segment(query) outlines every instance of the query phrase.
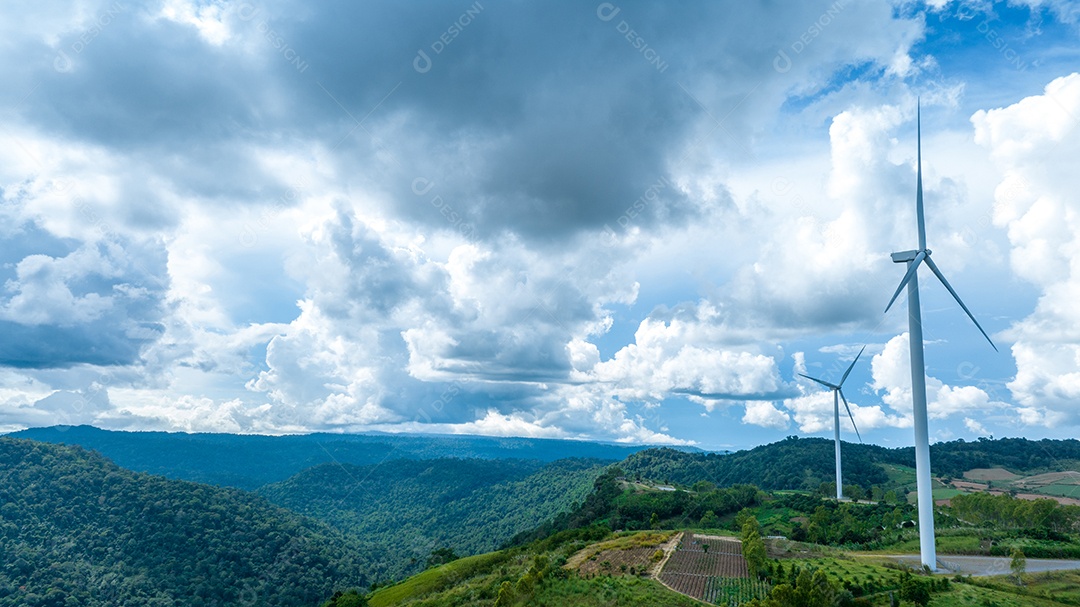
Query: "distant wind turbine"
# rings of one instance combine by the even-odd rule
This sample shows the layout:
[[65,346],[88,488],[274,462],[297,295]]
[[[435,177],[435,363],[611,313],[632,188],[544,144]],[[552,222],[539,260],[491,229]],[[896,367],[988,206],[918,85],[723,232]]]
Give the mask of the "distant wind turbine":
[[836,496],[838,500],[843,498],[842,486],[840,430],[839,402],[842,398],[852,424],[861,443],[861,436],[856,426],[848,403],[842,392],[842,386],[859,358],[865,349],[865,345],[849,366],[838,383],[834,384],[800,373],[798,374],[828,388],[833,392],[834,400],[834,432],[835,454],[836,488]]
[[896,263],[907,263],[907,272],[885,310],[886,314],[903,289],[907,286],[908,304],[910,356],[911,365],[913,412],[921,557],[922,564],[933,570],[937,570],[929,447],[923,339],[917,270],[922,263],[926,264],[996,351],[996,346],[945,278],[930,256],[926,243],[921,162],[921,106],[917,110],[917,182],[916,209],[919,249],[893,253],[892,260]]

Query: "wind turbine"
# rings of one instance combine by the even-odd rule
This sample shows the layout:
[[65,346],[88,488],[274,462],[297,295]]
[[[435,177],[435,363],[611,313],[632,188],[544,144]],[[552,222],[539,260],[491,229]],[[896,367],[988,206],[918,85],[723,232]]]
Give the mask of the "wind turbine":
[[948,291],[994,349],[998,349],[932,260],[926,242],[921,163],[921,106],[917,110],[917,176],[916,211],[919,246],[917,250],[892,253],[893,263],[907,263],[907,271],[885,310],[886,314],[903,289],[907,286],[910,353],[917,488],[921,557],[922,564],[936,571],[936,556],[927,415],[927,407],[923,339],[917,270],[924,262]]
[[834,384],[800,373],[798,374],[828,388],[833,392],[834,400],[834,432],[835,454],[836,488],[836,499],[843,499],[842,486],[840,430],[839,400],[843,399],[847,412],[861,444],[861,436],[856,426],[848,403],[842,392],[842,386],[859,358],[865,349],[865,345],[849,366],[838,383]]

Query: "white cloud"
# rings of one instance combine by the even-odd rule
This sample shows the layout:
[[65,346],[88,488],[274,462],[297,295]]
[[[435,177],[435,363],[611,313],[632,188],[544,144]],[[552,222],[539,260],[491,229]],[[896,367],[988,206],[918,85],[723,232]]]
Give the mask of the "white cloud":
[[994,223],[1007,229],[1011,248],[1010,260],[1015,274],[1039,287],[1041,293],[1034,312],[1008,329],[1006,336],[1014,341],[1012,351],[1018,374],[1008,385],[1017,403],[1023,406],[1018,412],[1021,423],[1049,427],[1067,420],[1074,424],[1078,419],[1075,404],[1080,396],[1080,313],[1076,303],[1080,298],[1080,213],[1076,212],[1075,159],[1080,153],[1080,74],[1074,74],[1051,81],[1041,95],[1030,96],[1010,106],[977,113],[971,117],[977,142],[987,148],[1003,177],[995,192]]
[[[716,409],[742,405],[742,423],[778,432],[793,421],[805,432],[832,427],[829,393],[782,379],[777,364],[791,339],[812,352],[821,334],[852,333],[846,343],[877,335],[884,298],[899,277],[886,255],[913,243],[913,77],[928,82],[924,108],[959,108],[967,82],[940,79],[936,62],[915,43],[952,26],[942,21],[928,29],[922,9],[851,1],[833,15],[812,4],[772,5],[623,7],[618,17],[639,28],[668,66],[657,71],[607,22],[571,3],[485,10],[423,74],[411,63],[461,12],[455,7],[376,2],[334,12],[288,2],[246,7],[213,0],[165,0],[148,10],[103,1],[6,9],[0,27],[13,59],[0,68],[7,90],[0,176],[2,232],[0,317],[21,351],[36,343],[33,357],[0,349],[0,364],[33,369],[0,379],[1,424],[46,420],[102,373],[110,374],[103,410],[69,416],[122,427],[278,432],[378,428],[679,442],[664,420],[683,399]],[[1034,98],[975,116],[976,136],[1003,170],[993,222],[1009,231],[1013,269],[1043,291],[1038,310],[1013,328],[1018,374],[1010,386],[1029,423],[1049,424],[1078,393],[1076,242],[1070,191],[1076,127],[1054,103],[1078,114],[1070,78]],[[955,271],[992,248],[968,246],[963,228],[986,209],[972,186],[986,174],[940,160],[926,165],[927,199],[934,198],[935,232]],[[865,430],[906,424],[901,360],[888,359],[875,386],[894,410],[866,404],[868,395],[852,384],[856,422]],[[946,418],[1000,407],[979,387],[934,385],[931,411]],[[958,143],[927,134],[926,146],[947,158]],[[1057,1],[1037,3],[1071,24],[1073,14]]]
[[738,400],[775,396],[787,390],[779,375],[775,359],[758,351],[757,346],[742,346],[728,341],[732,336],[725,330],[720,311],[706,302],[693,306],[685,306],[666,314],[657,314],[641,322],[635,334],[634,342],[622,348],[610,359],[597,363],[586,377],[608,386],[611,391],[622,398],[659,401],[675,392],[710,399],[716,398]]
[[[872,358],[872,388],[879,392],[884,391],[882,401],[909,420],[912,412],[911,371],[908,334],[904,333],[890,339],[881,353]],[[932,376],[926,375],[927,411],[930,419],[943,420],[960,413],[985,415],[1008,407],[1007,403],[993,400],[985,390],[974,386],[951,386]]]
[[[225,22],[225,4],[216,2],[195,2],[188,0],[165,0],[158,16],[165,19],[194,27],[202,38],[212,45],[219,46],[225,43],[230,37],[229,27]],[[254,13],[256,9],[252,6],[247,6],[241,12]]]
[[[831,390],[823,389],[818,383],[800,377],[796,383],[801,395],[783,400],[783,406],[788,410],[801,431],[807,433],[816,433],[833,430],[834,416],[834,398]],[[910,421],[901,416],[884,412],[880,405],[859,405],[860,393],[856,386],[849,382],[844,393],[860,434],[874,429],[888,427],[905,427],[910,425]],[[855,430],[841,400],[840,405],[841,432],[845,434],[854,434]],[[795,362],[794,374],[807,373],[804,353],[797,352],[792,356]]]
[[965,429],[966,427],[970,432],[981,435],[985,435],[989,434],[985,427],[979,422],[967,416],[964,420]]
[[759,401],[755,402],[747,402],[745,406],[745,413],[742,419],[743,423],[781,430],[787,429],[790,424],[790,418],[788,414],[778,409],[772,402],[764,401]]

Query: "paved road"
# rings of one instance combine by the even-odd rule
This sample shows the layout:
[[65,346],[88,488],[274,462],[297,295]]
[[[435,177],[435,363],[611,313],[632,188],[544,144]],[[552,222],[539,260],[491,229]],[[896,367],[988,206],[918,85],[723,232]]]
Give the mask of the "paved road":
[[[1011,561],[1010,557],[938,555],[939,573],[957,573],[966,575],[981,576],[1006,575],[1011,573],[1010,567]],[[1061,570],[1071,570],[1080,569],[1080,560],[1066,560],[1026,558],[1026,572],[1033,573]],[[916,568],[921,566],[921,561],[919,555],[865,555],[865,557],[873,557],[882,558],[904,563]]]

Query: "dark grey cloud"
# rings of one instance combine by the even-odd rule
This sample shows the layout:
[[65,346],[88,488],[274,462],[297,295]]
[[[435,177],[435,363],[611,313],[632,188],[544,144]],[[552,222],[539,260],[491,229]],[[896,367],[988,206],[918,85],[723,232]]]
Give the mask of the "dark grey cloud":
[[[323,145],[342,185],[381,195],[389,212],[435,229],[448,228],[445,216],[428,198],[439,195],[478,234],[490,238],[509,231],[538,242],[614,225],[660,180],[669,179],[695,146],[741,156],[753,132],[754,116],[783,101],[775,92],[790,84],[771,66],[774,55],[820,13],[820,7],[658,5],[638,2],[602,3],[387,2],[302,4],[279,2],[253,3],[226,7],[223,22],[232,35],[218,46],[207,42],[194,27],[159,18],[136,6],[115,10],[103,2],[96,12],[109,18],[86,44],[86,30],[65,31],[54,44],[27,43],[37,66],[32,101],[22,108],[27,120],[45,130],[139,155],[149,170],[167,178],[177,193],[213,200],[270,203],[283,176],[267,174],[252,157],[251,146]],[[683,222],[701,210],[676,188],[668,188],[632,213],[636,227]],[[428,195],[416,195],[418,177],[438,187]],[[66,49],[63,71],[53,64]]]

